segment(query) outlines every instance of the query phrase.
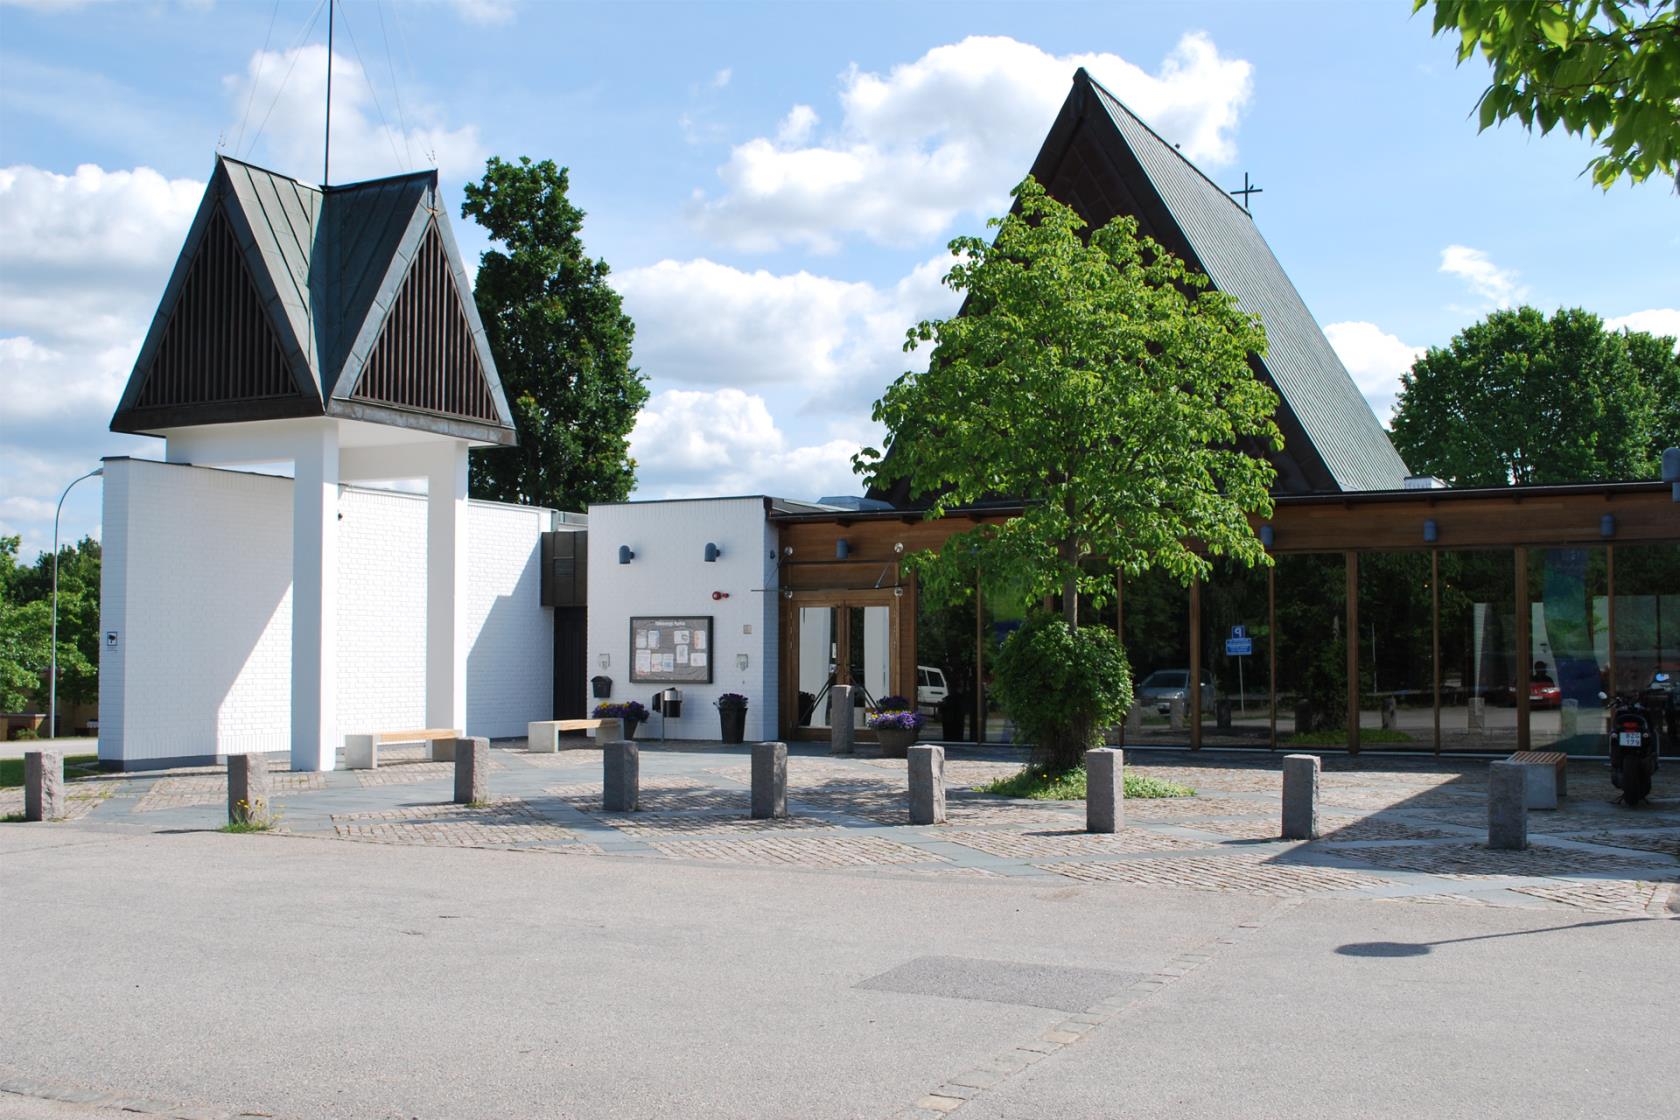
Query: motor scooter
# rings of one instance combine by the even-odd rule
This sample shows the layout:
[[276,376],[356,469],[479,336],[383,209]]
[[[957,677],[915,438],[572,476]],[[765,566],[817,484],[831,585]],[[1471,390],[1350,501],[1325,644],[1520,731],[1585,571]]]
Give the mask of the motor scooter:
[[1638,695],[1617,695],[1612,703],[1609,738],[1609,761],[1613,786],[1621,791],[1621,803],[1633,808],[1649,796],[1653,776],[1659,764],[1661,730],[1654,713],[1647,712]]

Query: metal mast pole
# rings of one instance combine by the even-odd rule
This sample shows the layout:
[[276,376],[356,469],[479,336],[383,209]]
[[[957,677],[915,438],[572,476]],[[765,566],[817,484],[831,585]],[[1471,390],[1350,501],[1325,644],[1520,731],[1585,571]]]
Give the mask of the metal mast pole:
[[330,183],[330,129],[333,35],[335,19],[335,0],[329,0],[329,16],[327,74],[326,91],[325,129],[322,185],[324,189]]
[[48,738],[57,738],[56,691],[58,671],[58,611],[59,589],[59,529],[62,506],[70,491],[76,484],[88,478],[102,476],[102,467],[96,469],[72,481],[62,493],[55,510],[53,556],[52,615],[49,681],[49,705]]

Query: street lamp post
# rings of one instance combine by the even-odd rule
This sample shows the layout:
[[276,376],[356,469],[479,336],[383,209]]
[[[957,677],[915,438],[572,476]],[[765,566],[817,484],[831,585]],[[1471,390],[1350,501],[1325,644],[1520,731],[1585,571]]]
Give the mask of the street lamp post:
[[56,702],[58,656],[59,549],[59,526],[62,507],[71,489],[79,482],[89,478],[102,476],[103,468],[98,468],[72,481],[61,494],[55,512],[53,554],[52,625],[50,665],[48,738],[58,738]]

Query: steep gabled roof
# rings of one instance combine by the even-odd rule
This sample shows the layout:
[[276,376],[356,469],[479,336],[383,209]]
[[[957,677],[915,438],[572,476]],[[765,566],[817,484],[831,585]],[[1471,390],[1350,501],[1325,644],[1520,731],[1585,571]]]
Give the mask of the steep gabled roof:
[[220,156],[111,426],[114,431],[147,432],[204,424],[325,414],[437,432],[488,443],[514,444],[513,422],[471,293],[470,284],[439,199],[435,171],[321,189]]
[[1409,471],[1257,228],[1249,212],[1082,69],[1031,170],[1052,196],[1071,206],[1095,229],[1121,213],[1137,218],[1140,230],[1207,275],[1215,288],[1234,297],[1241,309],[1259,316],[1267,334],[1267,353],[1255,362],[1257,371],[1278,391],[1281,401],[1277,419],[1287,441],[1282,456],[1271,456],[1279,467],[1278,492],[1350,491],[1401,488]]

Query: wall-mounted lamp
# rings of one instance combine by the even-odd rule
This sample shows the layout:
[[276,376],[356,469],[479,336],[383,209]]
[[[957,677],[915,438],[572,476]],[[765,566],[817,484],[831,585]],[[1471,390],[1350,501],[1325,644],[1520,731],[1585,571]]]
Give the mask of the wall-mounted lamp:
[[601,669],[605,669],[610,668],[611,657],[609,653],[600,653],[598,660],[598,664]]
[[904,591],[903,586],[898,586],[893,589],[895,598],[902,598]]
[[618,563],[622,565],[628,565],[635,558],[635,554],[627,545],[621,545],[618,549]]
[[717,561],[721,554],[721,549],[714,543],[709,542],[704,546],[703,555],[704,562],[713,563]]
[[895,554],[902,554],[904,551],[904,545],[901,541],[894,544],[894,550]]
[[1601,516],[1599,529],[1601,538],[1609,539],[1614,536],[1616,525],[1614,514],[1607,513]]
[[844,538],[837,538],[835,545],[835,555],[837,560],[844,560],[848,558],[849,554],[849,541]]
[[1674,501],[1680,502],[1680,447],[1671,447],[1664,451],[1662,457],[1662,480],[1671,483],[1673,488],[1672,495]]
[[784,546],[782,550],[783,555],[790,558],[794,553],[794,548],[790,545],[788,546]]
[[746,670],[749,666],[749,655],[745,653],[739,653],[736,657],[736,662],[738,670]]
[[1273,546],[1275,538],[1275,534],[1273,526],[1269,523],[1263,523],[1259,529],[1259,538],[1264,548],[1269,550]]
[[1437,522],[1433,519],[1426,519],[1423,525],[1423,538],[1426,543],[1435,543],[1438,539],[1439,532]]
[[784,599],[789,600],[793,600],[793,593],[791,589],[789,590],[784,590],[783,595]]

